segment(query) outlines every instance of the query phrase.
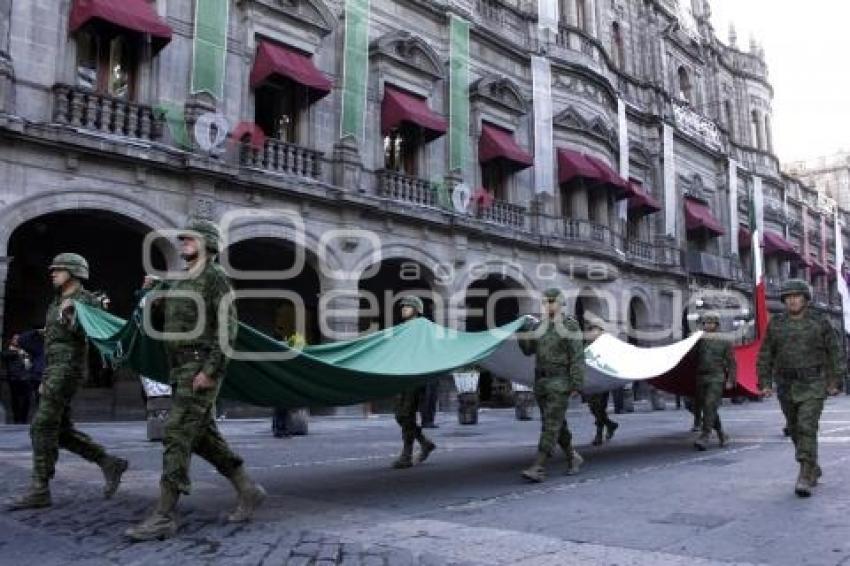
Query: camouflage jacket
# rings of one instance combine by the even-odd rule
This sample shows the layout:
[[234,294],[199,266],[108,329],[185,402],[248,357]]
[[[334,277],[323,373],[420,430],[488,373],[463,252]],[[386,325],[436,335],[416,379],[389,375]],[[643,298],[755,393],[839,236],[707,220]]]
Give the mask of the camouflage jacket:
[[[801,318],[793,319],[784,313],[773,316],[770,321],[759,353],[757,366],[760,388],[771,387],[775,379],[781,389],[794,390],[801,395],[804,388],[819,395],[824,394],[828,384],[835,385],[844,371],[843,365],[835,333],[828,320],[822,315],[807,308]],[[815,378],[801,379],[793,379],[791,384],[782,370],[797,370],[805,368],[820,368]]]
[[[520,339],[519,344],[525,355],[535,354],[536,369],[545,373],[547,380],[553,377],[564,384],[564,391],[580,390],[583,386],[584,380],[584,349],[582,333],[579,325],[574,317],[558,317],[552,322],[545,320],[541,322],[545,327],[542,334],[537,337]],[[542,378],[538,376],[537,381]]]
[[44,346],[47,368],[63,365],[74,371],[83,373],[86,367],[87,355],[87,343],[85,335],[81,327],[77,325],[75,317],[62,315],[61,306],[66,300],[77,301],[93,307],[102,308],[102,304],[95,295],[80,286],[74,293],[66,296],[57,293],[53,300],[48,307],[45,324]]
[[697,374],[704,382],[721,382],[725,380],[731,383],[736,383],[736,363],[731,344],[719,336],[706,332],[697,344]]
[[[226,335],[228,344],[232,347],[234,343],[238,324],[235,304],[231,301],[226,311],[226,320],[219,321],[219,307],[232,291],[232,287],[222,268],[216,263],[209,261],[196,277],[162,282],[154,289],[162,293],[162,304],[158,305],[163,311],[163,330],[165,334],[174,333],[185,334],[192,333],[198,325],[198,309],[200,304],[203,309],[202,326],[196,336],[176,337],[165,341],[166,349],[172,353],[178,350],[189,349],[196,349],[201,352],[204,363],[201,370],[211,377],[223,375],[227,362],[227,357],[219,338],[219,323],[227,324]],[[196,294],[194,299],[187,297],[187,293]]]

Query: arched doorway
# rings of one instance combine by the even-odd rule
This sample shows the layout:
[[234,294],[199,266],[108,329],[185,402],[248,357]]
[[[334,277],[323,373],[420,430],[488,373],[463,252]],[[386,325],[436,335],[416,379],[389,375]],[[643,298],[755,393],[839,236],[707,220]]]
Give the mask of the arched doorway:
[[364,331],[370,327],[382,329],[400,323],[400,309],[397,303],[401,296],[409,293],[420,297],[424,304],[424,316],[430,320],[434,320],[435,316],[443,316],[437,311],[442,307],[436,303],[441,299],[436,298],[433,285],[434,275],[431,270],[417,261],[399,258],[382,260],[377,266],[373,265],[364,272],[365,276],[360,279],[358,286],[360,294],[360,307],[362,312],[373,311],[360,317],[360,330]]
[[611,311],[608,301],[604,300],[598,293],[589,288],[583,288],[576,297],[574,305],[573,313],[581,328],[584,329],[586,316],[592,315],[607,322],[612,322],[610,316]]
[[[143,241],[150,228],[139,222],[116,213],[97,210],[74,210],[52,213],[37,217],[18,226],[11,234],[7,248],[11,259],[6,283],[3,319],[3,336],[8,337],[15,333],[44,326],[46,309],[54,294],[46,270],[56,253],[71,252],[82,254],[90,263],[90,279],[85,285],[89,290],[106,292],[111,301],[111,312],[125,318],[136,305],[136,292],[141,286],[144,274]],[[90,352],[88,378],[76,399],[75,410],[87,419],[131,418],[144,416],[144,407],[140,400],[140,386],[135,376],[123,371],[114,372],[103,364],[93,347]],[[161,247],[153,247],[151,261],[154,268],[161,270],[166,268],[165,255]],[[165,239],[156,243],[165,246]]]

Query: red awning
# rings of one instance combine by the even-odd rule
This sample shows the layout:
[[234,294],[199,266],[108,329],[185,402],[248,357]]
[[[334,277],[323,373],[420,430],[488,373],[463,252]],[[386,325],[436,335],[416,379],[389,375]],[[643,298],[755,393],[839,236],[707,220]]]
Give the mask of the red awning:
[[651,214],[660,211],[662,208],[659,202],[653,196],[643,189],[639,181],[630,179],[629,184],[633,194],[629,199],[628,204],[628,210],[640,216]]
[[784,257],[787,259],[791,259],[795,258],[802,259],[791,243],[786,240],[776,232],[765,230],[763,241],[764,247],[764,254],[767,256],[775,255]]
[[747,228],[739,226],[738,235],[738,245],[739,249],[744,250],[751,249],[752,245],[752,235],[751,231]]
[[331,92],[332,86],[332,81],[316,68],[310,55],[289,47],[267,41],[261,40],[257,49],[255,60],[250,76],[250,86],[255,88],[264,82],[275,76],[291,80],[308,88],[311,100],[316,100],[325,96]]
[[172,37],[172,29],[156,12],[153,4],[145,0],[74,0],[69,19],[69,28],[72,33],[90,23],[98,23],[116,27],[129,32],[150,35],[153,48],[155,52],[169,43]]
[[811,275],[814,276],[823,275],[827,273],[827,269],[822,263],[815,259],[811,259],[810,262],[810,267],[809,265]]
[[447,130],[447,120],[431,110],[427,103],[427,99],[407,92],[387,84],[385,90],[381,108],[381,116],[382,134],[386,135],[403,123],[407,123],[419,126],[424,129],[426,141],[430,141],[445,134]]
[[625,198],[633,196],[633,190],[629,182],[621,177],[601,159],[591,155],[585,155],[585,158],[600,172],[600,176],[603,182],[614,188],[617,192],[616,198],[619,200]]
[[563,148],[558,148],[556,153],[558,166],[558,184],[563,184],[577,178],[581,179],[587,182],[604,182],[598,168],[593,165],[582,153],[574,150]]
[[689,232],[703,230],[714,236],[719,236],[725,234],[725,231],[720,223],[713,215],[707,205],[691,198],[685,198],[685,207],[686,229]]
[[520,147],[513,138],[513,133],[507,130],[483,121],[478,151],[479,163],[484,163],[497,159],[502,159],[512,164],[517,170],[527,168],[533,165],[533,159],[531,155]]

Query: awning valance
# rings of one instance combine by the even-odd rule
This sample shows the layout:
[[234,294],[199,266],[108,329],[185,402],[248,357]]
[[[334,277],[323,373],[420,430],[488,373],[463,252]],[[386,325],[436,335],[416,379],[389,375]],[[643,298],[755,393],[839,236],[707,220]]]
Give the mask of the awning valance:
[[641,186],[640,182],[635,180],[630,179],[629,184],[633,195],[629,197],[628,206],[629,212],[642,216],[654,213],[660,211],[662,208],[659,202]]
[[258,46],[254,63],[250,76],[250,86],[255,88],[264,82],[275,76],[291,80],[306,87],[310,94],[310,98],[314,101],[325,96],[331,92],[332,86],[332,81],[316,68],[310,55],[289,47],[261,39]]
[[74,32],[91,23],[98,23],[116,27],[132,33],[150,35],[153,49],[157,51],[169,43],[172,37],[172,28],[156,13],[154,5],[146,0],[74,0],[69,19],[69,30]]
[[425,98],[410,93],[387,84],[385,88],[381,109],[381,122],[382,134],[386,135],[403,123],[408,123],[423,128],[425,135],[426,141],[430,141],[445,134],[447,130],[447,120],[430,109]]
[[633,196],[633,189],[629,182],[621,177],[609,166],[601,159],[592,155],[585,155],[586,159],[595,167],[600,171],[600,177],[604,183],[615,189],[617,200]]
[[779,256],[788,259],[800,259],[799,255],[792,244],[776,232],[765,230],[763,241],[764,247],[764,254],[767,256]]
[[747,250],[751,249],[752,245],[752,234],[750,230],[742,226],[739,226],[738,233],[738,246],[740,250]]
[[478,154],[480,163],[486,163],[497,159],[501,159],[509,163],[517,170],[527,168],[533,165],[533,159],[531,155],[520,147],[513,138],[513,133],[507,130],[483,121],[481,135],[479,141]]
[[694,199],[685,198],[685,210],[686,230],[689,232],[704,231],[715,237],[726,233],[719,221],[715,218],[707,205]]

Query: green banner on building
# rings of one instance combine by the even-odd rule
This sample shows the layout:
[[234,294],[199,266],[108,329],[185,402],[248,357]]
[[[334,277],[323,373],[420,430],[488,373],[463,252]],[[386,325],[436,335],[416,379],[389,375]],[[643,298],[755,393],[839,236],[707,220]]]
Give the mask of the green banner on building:
[[229,13],[229,0],[195,0],[195,13],[191,93],[207,92],[217,100],[221,100],[223,96],[227,42],[227,33]]
[[470,114],[469,103],[469,23],[461,18],[452,15],[450,27],[449,122],[450,130],[449,134],[450,164],[450,170],[465,170],[469,143],[469,118]]
[[352,135],[362,142],[364,137],[366,96],[367,92],[368,68],[368,47],[370,0],[345,0],[345,20],[343,66],[343,82],[341,124],[341,136]]

